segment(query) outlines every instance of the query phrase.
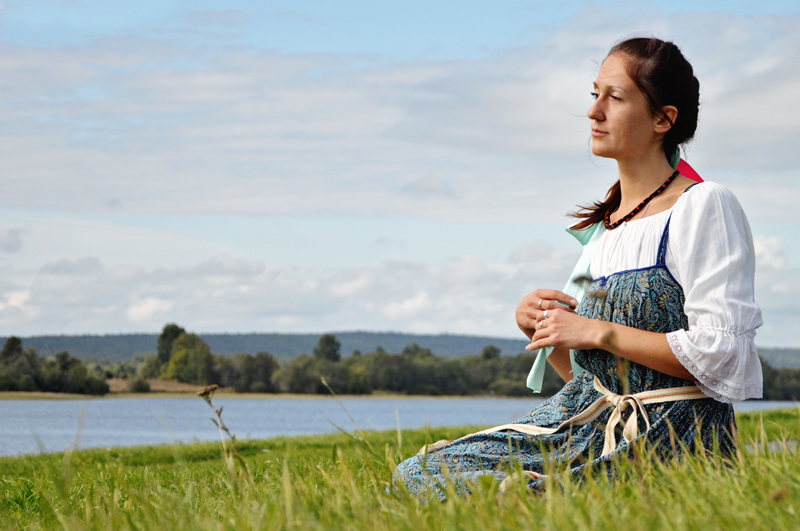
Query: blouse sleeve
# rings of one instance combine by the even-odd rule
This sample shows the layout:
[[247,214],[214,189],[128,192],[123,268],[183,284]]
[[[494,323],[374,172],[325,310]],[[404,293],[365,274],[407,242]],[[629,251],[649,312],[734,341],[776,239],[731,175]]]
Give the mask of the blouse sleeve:
[[755,258],[751,230],[739,202],[729,190],[714,183],[706,182],[693,187],[676,205],[670,225],[666,263],[684,290],[689,329],[681,329],[667,334],[668,343],[679,361],[694,377],[702,392],[719,401],[729,403],[762,397],[763,381],[761,366],[754,340],[756,328],[762,324],[761,311],[754,301]]

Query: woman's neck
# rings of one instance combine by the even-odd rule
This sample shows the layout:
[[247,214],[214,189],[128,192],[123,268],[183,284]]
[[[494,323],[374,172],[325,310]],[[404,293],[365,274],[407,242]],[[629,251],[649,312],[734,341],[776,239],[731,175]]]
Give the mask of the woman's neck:
[[664,183],[674,170],[670,165],[662,150],[658,150],[649,153],[645,156],[633,159],[618,160],[621,196],[619,211],[626,213],[634,208],[655,190]]

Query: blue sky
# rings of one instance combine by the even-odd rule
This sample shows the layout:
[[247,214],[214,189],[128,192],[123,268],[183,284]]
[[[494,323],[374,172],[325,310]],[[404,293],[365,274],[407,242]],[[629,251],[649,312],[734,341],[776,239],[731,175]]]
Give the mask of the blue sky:
[[746,209],[755,235],[758,260],[757,296],[766,316],[758,344],[798,346],[793,331],[800,318],[799,289],[791,280],[800,267],[800,190],[794,104],[800,83],[800,9],[796,2],[234,2],[66,2],[50,1],[4,1],[0,10],[0,175],[6,187],[0,201],[0,327],[8,334],[154,332],[170,320],[197,331],[264,331],[389,330],[517,336],[512,313],[521,295],[538,286],[561,287],[578,251],[563,229],[573,205],[598,197],[614,180],[615,165],[588,154],[588,88],[607,49],[618,39],[639,31],[675,40],[695,66],[703,92],[700,128],[685,157],[707,178],[731,187]]
[[743,0],[653,2],[585,1],[439,1],[376,2],[367,0],[340,2],[322,1],[220,2],[154,1],[122,2],[35,0],[5,1],[2,21],[3,41],[24,46],[48,47],[85,46],[99,39],[135,37],[180,41],[192,46],[246,46],[292,53],[325,53],[349,56],[367,56],[375,60],[444,59],[473,57],[509,48],[532,45],[586,10],[606,10],[618,14],[657,12],[674,16],[701,13],[722,13],[741,16],[777,15],[797,15],[800,7],[793,1],[754,2]]

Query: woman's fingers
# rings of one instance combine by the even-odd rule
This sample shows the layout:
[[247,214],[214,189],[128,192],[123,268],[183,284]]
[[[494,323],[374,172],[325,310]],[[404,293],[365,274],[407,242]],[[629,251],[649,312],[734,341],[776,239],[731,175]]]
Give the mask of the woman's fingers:
[[545,324],[545,328],[541,328],[537,326],[534,333],[532,337],[530,337],[531,343],[524,348],[529,351],[536,350],[542,347],[547,346],[552,346],[547,343],[546,339],[550,336],[551,331],[549,331]]
[[554,309],[559,306],[563,307],[560,303],[572,309],[576,307],[578,302],[575,298],[557,290],[548,290],[542,289],[534,291],[531,295],[530,303],[539,311]]
[[544,328],[548,326],[548,320],[552,318],[560,312],[564,312],[574,314],[575,310],[550,301],[556,308],[541,311],[535,310],[528,310],[518,311],[517,316],[517,323],[521,330],[529,337],[535,331],[542,329],[542,323],[545,323]]
[[575,313],[575,310],[568,308],[556,303],[552,303],[556,308],[530,312],[529,323],[535,325],[536,329],[541,328],[542,321],[545,321],[552,318],[560,312]]
[[565,306],[556,301],[543,299],[541,305],[543,311],[539,311],[540,316],[545,311],[563,310],[564,311],[574,312],[576,307],[577,306]]
[[525,335],[531,338],[536,331],[540,329],[542,321],[547,319],[557,312],[564,312],[573,313],[577,304],[577,300],[570,296],[558,290],[541,289],[530,293],[521,300],[516,312],[516,319],[518,326]]
[[[551,347],[560,346],[557,338],[559,338],[559,324],[557,320],[551,320],[555,314],[554,312],[548,312],[548,318],[539,322],[535,328],[534,334],[530,338],[531,343],[525,349],[530,351],[535,350],[545,347]],[[565,309],[560,311],[567,313]],[[542,327],[542,322],[545,325]],[[568,312],[574,314],[575,312]]]
[[534,350],[544,347],[564,347],[572,349],[589,349],[598,348],[598,337],[605,333],[602,325],[608,324],[599,321],[582,317],[573,312],[562,310],[554,310],[551,314],[548,310],[548,317],[540,321],[533,334],[530,338],[531,342],[525,350]]

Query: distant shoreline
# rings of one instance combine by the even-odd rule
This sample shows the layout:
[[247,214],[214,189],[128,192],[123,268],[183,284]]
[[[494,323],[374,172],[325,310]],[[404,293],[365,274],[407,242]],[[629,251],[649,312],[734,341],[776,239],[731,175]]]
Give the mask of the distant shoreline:
[[[194,392],[152,392],[146,393],[114,392],[101,396],[33,391],[29,392],[11,391],[1,391],[0,396],[0,401],[7,400],[93,400],[139,398],[172,398],[199,399]],[[527,397],[519,396],[507,396],[483,394],[479,395],[409,395],[393,393],[374,393],[372,394],[350,395],[336,395],[342,399],[417,399],[421,400],[442,399],[524,399],[542,400],[550,397],[531,394]],[[214,397],[220,399],[263,399],[267,400],[276,399],[318,399],[335,400],[336,398],[328,394],[257,393],[237,393],[233,391],[222,390],[215,393]]]

